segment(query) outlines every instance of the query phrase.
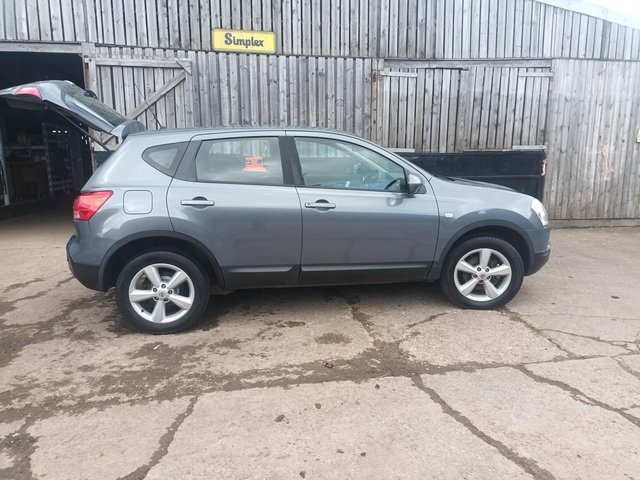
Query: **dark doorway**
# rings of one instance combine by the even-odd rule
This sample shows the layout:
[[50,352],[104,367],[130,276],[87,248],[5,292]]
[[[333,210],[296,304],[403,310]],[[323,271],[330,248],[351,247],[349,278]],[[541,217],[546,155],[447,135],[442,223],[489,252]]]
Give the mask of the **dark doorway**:
[[[71,196],[81,188],[91,174],[91,157],[87,138],[59,115],[51,111],[37,111],[9,108],[4,101],[0,102],[0,206],[14,205]],[[0,52],[0,89],[43,80],[69,80],[84,89],[84,74],[82,58],[77,54]]]

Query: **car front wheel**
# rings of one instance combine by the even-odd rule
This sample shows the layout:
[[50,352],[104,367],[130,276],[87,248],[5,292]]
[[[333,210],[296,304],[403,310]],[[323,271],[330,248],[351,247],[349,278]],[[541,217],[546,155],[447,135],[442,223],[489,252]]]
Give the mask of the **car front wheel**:
[[143,254],[131,260],[122,270],[116,282],[116,299],[121,310],[134,328],[154,334],[173,333],[190,327],[202,314],[207,304],[209,296],[207,279],[199,267],[184,256],[171,252],[158,251]]
[[512,245],[501,239],[493,237],[476,237],[463,242],[452,250],[445,261],[440,282],[443,291],[452,302],[461,308],[482,309],[494,309],[505,305],[515,296],[521,287],[524,275],[524,266],[520,254]]

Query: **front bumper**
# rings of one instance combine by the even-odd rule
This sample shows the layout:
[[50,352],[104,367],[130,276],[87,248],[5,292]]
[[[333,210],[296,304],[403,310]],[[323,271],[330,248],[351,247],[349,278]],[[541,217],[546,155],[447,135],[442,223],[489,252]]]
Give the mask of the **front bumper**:
[[67,260],[70,271],[81,284],[90,289],[101,291],[99,277],[100,266],[96,265],[91,265],[75,262],[70,252],[70,246],[73,244],[75,237],[72,237],[67,244],[66,251],[67,249]]
[[550,256],[551,251],[551,247],[549,244],[545,251],[538,253],[534,253],[532,261],[526,274],[527,276],[535,273],[539,271],[548,261]]

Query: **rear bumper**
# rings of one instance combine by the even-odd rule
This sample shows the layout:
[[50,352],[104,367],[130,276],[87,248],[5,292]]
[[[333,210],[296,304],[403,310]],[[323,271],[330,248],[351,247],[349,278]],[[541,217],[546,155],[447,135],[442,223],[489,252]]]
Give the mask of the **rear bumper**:
[[75,237],[72,237],[67,244],[67,260],[70,271],[81,284],[90,289],[101,291],[99,276],[100,267],[97,265],[91,265],[75,262],[70,252],[70,247],[74,244]]
[[527,276],[535,273],[539,271],[548,261],[550,256],[551,251],[551,247],[549,244],[545,251],[538,253],[533,254],[533,258],[528,270],[526,273]]

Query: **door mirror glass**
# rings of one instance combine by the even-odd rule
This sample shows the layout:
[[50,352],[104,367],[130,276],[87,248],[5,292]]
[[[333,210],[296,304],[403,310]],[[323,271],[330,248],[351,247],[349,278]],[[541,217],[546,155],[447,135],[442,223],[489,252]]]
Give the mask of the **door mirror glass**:
[[409,194],[413,194],[418,193],[423,184],[421,180],[417,175],[408,172],[407,177],[407,190]]

